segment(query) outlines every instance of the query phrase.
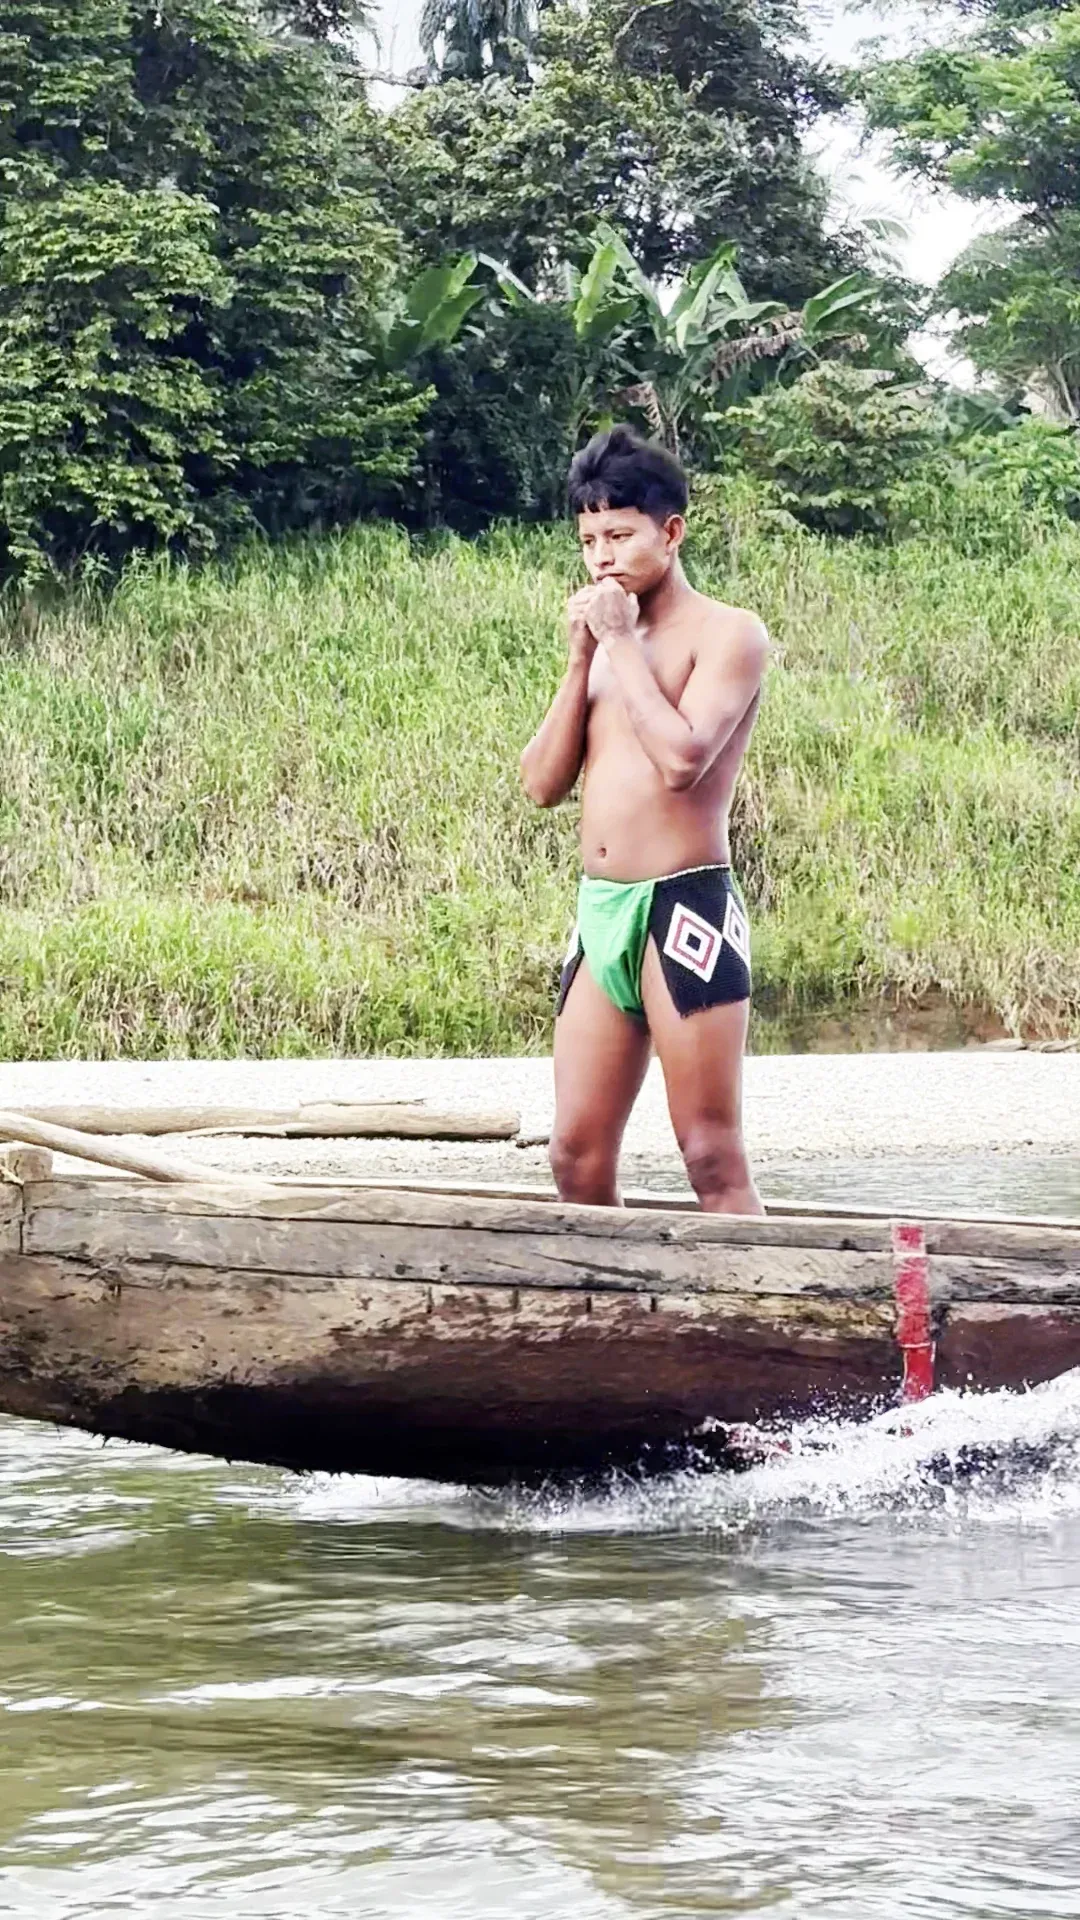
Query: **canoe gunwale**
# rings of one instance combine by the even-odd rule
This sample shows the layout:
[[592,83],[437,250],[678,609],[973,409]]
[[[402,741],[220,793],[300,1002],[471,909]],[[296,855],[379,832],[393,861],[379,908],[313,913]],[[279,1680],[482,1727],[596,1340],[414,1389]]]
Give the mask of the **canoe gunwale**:
[[[621,1209],[562,1202],[552,1187],[503,1183],[344,1178],[340,1176],[268,1174],[253,1192],[270,1196],[302,1191],[348,1194],[375,1193],[468,1199],[517,1201],[610,1220],[625,1215],[665,1213],[754,1224],[753,1216],[702,1214],[695,1196],[684,1191],[628,1190]],[[989,1211],[970,1213],[918,1208],[887,1208],[853,1204],[801,1202],[767,1199],[766,1220],[845,1221],[890,1224],[901,1217],[929,1224],[951,1224],[1059,1230],[1080,1237],[1080,1216],[1020,1215]],[[42,1185],[98,1189],[104,1197],[117,1192],[162,1192],[138,1176],[99,1170],[93,1173],[54,1173],[49,1182],[21,1182],[30,1191]],[[234,1177],[229,1170],[219,1169],[213,1182],[189,1182],[180,1189],[187,1194],[209,1185],[216,1195],[251,1193],[252,1174]]]
[[[290,1179],[238,1187],[228,1181],[157,1186],[136,1178],[54,1177],[48,1181],[0,1189],[0,1248],[54,1251],[49,1235],[62,1214],[78,1220],[157,1217],[175,1223],[190,1219],[192,1235],[200,1236],[199,1221],[251,1221],[253,1234],[268,1223],[428,1230],[491,1236],[495,1246],[507,1235],[548,1242],[565,1239],[606,1242],[615,1257],[632,1249],[743,1249],[759,1251],[764,1264],[783,1251],[891,1257],[892,1215],[861,1210],[772,1213],[763,1218],[701,1213],[694,1204],[665,1205],[674,1196],[649,1196],[651,1204],[614,1209],[563,1203],[543,1190]],[[1047,1278],[1073,1270],[1080,1257],[1080,1221],[926,1214],[920,1216],[933,1269],[953,1260],[990,1263],[990,1269],[1020,1263],[1043,1268]],[[1044,1282],[1034,1289],[1045,1298]]]

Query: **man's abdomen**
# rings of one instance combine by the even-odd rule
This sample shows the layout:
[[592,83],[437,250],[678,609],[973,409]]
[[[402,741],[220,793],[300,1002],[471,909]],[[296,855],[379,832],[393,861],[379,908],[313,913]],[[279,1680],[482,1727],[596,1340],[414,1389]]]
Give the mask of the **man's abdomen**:
[[627,881],[655,878],[696,865],[729,863],[728,816],[733,779],[722,778],[719,769],[692,790],[672,791],[635,742],[633,754],[619,752],[604,754],[587,766],[582,801],[581,843],[584,871],[592,876]]

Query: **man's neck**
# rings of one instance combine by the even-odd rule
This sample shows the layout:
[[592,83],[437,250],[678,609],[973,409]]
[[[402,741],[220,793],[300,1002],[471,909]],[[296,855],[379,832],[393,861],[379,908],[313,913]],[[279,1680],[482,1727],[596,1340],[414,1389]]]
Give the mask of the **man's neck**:
[[693,591],[685,575],[680,561],[677,557],[657,585],[639,600],[642,621],[646,627],[651,628],[663,623]]

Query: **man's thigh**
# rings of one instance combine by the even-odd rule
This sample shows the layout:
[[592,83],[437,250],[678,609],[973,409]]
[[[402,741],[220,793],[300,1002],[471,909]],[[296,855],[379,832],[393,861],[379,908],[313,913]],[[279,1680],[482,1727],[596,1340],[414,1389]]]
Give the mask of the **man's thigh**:
[[563,1145],[577,1147],[610,1144],[613,1160],[648,1066],[651,1044],[646,1023],[620,1011],[597,985],[582,958],[555,1026],[554,1051],[556,1134]]
[[747,999],[697,1011],[683,1019],[672,1001],[653,939],[649,939],[642,972],[642,996],[652,1039],[663,1070],[673,1126],[681,1147],[692,1134],[709,1127],[724,1131],[741,1130],[742,1071],[751,1002]]

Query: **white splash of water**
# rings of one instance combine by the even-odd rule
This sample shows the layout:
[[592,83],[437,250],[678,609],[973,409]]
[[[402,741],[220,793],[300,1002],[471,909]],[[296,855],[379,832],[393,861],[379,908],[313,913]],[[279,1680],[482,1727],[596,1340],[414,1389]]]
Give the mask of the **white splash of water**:
[[773,1432],[774,1456],[742,1473],[689,1469],[652,1481],[614,1474],[601,1488],[510,1493],[490,1503],[487,1522],[515,1530],[558,1532],[673,1530],[737,1533],[782,1521],[889,1515],[1039,1526],[1080,1510],[1080,1369],[1026,1392],[983,1394],[941,1392],[917,1407],[892,1410],[865,1421],[813,1419]]

